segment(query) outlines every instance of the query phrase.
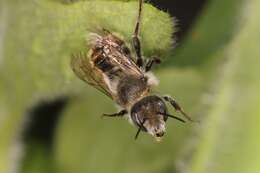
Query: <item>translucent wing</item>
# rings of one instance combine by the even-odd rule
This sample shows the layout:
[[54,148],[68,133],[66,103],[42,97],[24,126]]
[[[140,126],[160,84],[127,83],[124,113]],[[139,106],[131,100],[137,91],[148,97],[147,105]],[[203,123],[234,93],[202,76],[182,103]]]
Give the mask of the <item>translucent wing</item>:
[[73,55],[71,61],[71,65],[72,69],[74,72],[80,79],[93,86],[97,89],[105,94],[112,99],[113,99],[113,96],[105,82],[103,77],[102,73],[97,70],[93,68],[89,61],[86,53],[78,53],[80,54]]

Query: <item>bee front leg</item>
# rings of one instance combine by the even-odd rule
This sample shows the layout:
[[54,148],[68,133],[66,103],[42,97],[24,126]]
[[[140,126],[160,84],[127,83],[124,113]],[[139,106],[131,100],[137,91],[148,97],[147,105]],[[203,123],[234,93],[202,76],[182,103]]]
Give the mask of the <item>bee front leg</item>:
[[146,72],[150,71],[154,64],[155,63],[156,64],[160,64],[161,62],[161,60],[160,59],[156,57],[152,57],[152,59],[148,60],[148,62],[146,64],[145,68],[145,72]]
[[192,122],[196,122],[188,116],[183,110],[181,106],[176,102],[176,100],[169,96],[165,96],[163,97],[165,101],[169,102],[175,109],[175,110],[179,112],[187,119]]
[[120,117],[128,113],[127,112],[126,110],[120,110],[122,111],[112,114],[103,114],[102,117],[106,116],[107,117]]

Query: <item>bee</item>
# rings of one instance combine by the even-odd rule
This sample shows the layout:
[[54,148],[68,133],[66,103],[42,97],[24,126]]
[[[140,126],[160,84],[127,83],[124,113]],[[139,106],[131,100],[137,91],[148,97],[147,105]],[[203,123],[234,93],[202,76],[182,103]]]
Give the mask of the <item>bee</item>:
[[72,56],[71,63],[72,70],[79,78],[102,92],[116,102],[121,108],[119,112],[112,114],[103,114],[103,116],[114,117],[124,116],[138,128],[135,138],[136,139],[141,131],[147,132],[158,140],[165,134],[166,127],[166,122],[169,117],[184,122],[184,120],[175,116],[168,114],[167,106],[165,102],[169,102],[174,108],[185,116],[188,120],[192,121],[177,102],[171,96],[163,96],[163,97],[153,94],[151,90],[155,83],[155,78],[150,71],[153,65],[161,62],[159,58],[143,59],[139,34],[141,18],[144,0],[139,0],[139,9],[132,39],[133,52],[119,36],[105,29],[104,29],[99,33],[90,33],[86,41],[91,49],[86,53],[81,52]]

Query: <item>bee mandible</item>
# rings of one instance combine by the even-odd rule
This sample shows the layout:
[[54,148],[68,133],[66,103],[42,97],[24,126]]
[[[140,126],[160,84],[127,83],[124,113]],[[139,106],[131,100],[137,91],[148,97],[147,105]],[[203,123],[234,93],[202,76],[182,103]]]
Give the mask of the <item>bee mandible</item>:
[[98,33],[90,33],[86,42],[91,49],[86,53],[81,52],[72,56],[71,66],[75,74],[84,81],[104,93],[119,105],[122,109],[118,112],[113,114],[104,114],[103,116],[115,117],[126,116],[138,129],[135,138],[136,140],[141,130],[142,131],[147,132],[158,140],[165,134],[166,128],[166,122],[169,117],[184,122],[184,120],[178,117],[169,114],[165,102],[169,102],[175,109],[177,111],[183,114],[188,120],[192,121],[190,117],[186,114],[178,103],[171,96],[163,96],[163,97],[153,94],[151,90],[155,84],[156,79],[150,71],[154,64],[158,64],[161,62],[159,58],[155,58],[143,59],[139,34],[141,18],[144,0],[139,0],[139,9],[132,39],[133,52],[127,45],[125,41],[115,34],[105,29]]

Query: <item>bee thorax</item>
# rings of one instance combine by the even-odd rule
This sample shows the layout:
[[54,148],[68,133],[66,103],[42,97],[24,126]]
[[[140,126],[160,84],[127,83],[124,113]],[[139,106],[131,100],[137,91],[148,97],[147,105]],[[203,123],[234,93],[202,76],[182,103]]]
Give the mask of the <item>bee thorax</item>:
[[139,100],[147,94],[149,89],[147,85],[147,79],[145,78],[138,78],[134,76],[128,76],[126,77],[121,79],[118,84],[117,88],[118,100],[121,105],[126,105],[130,106]]

